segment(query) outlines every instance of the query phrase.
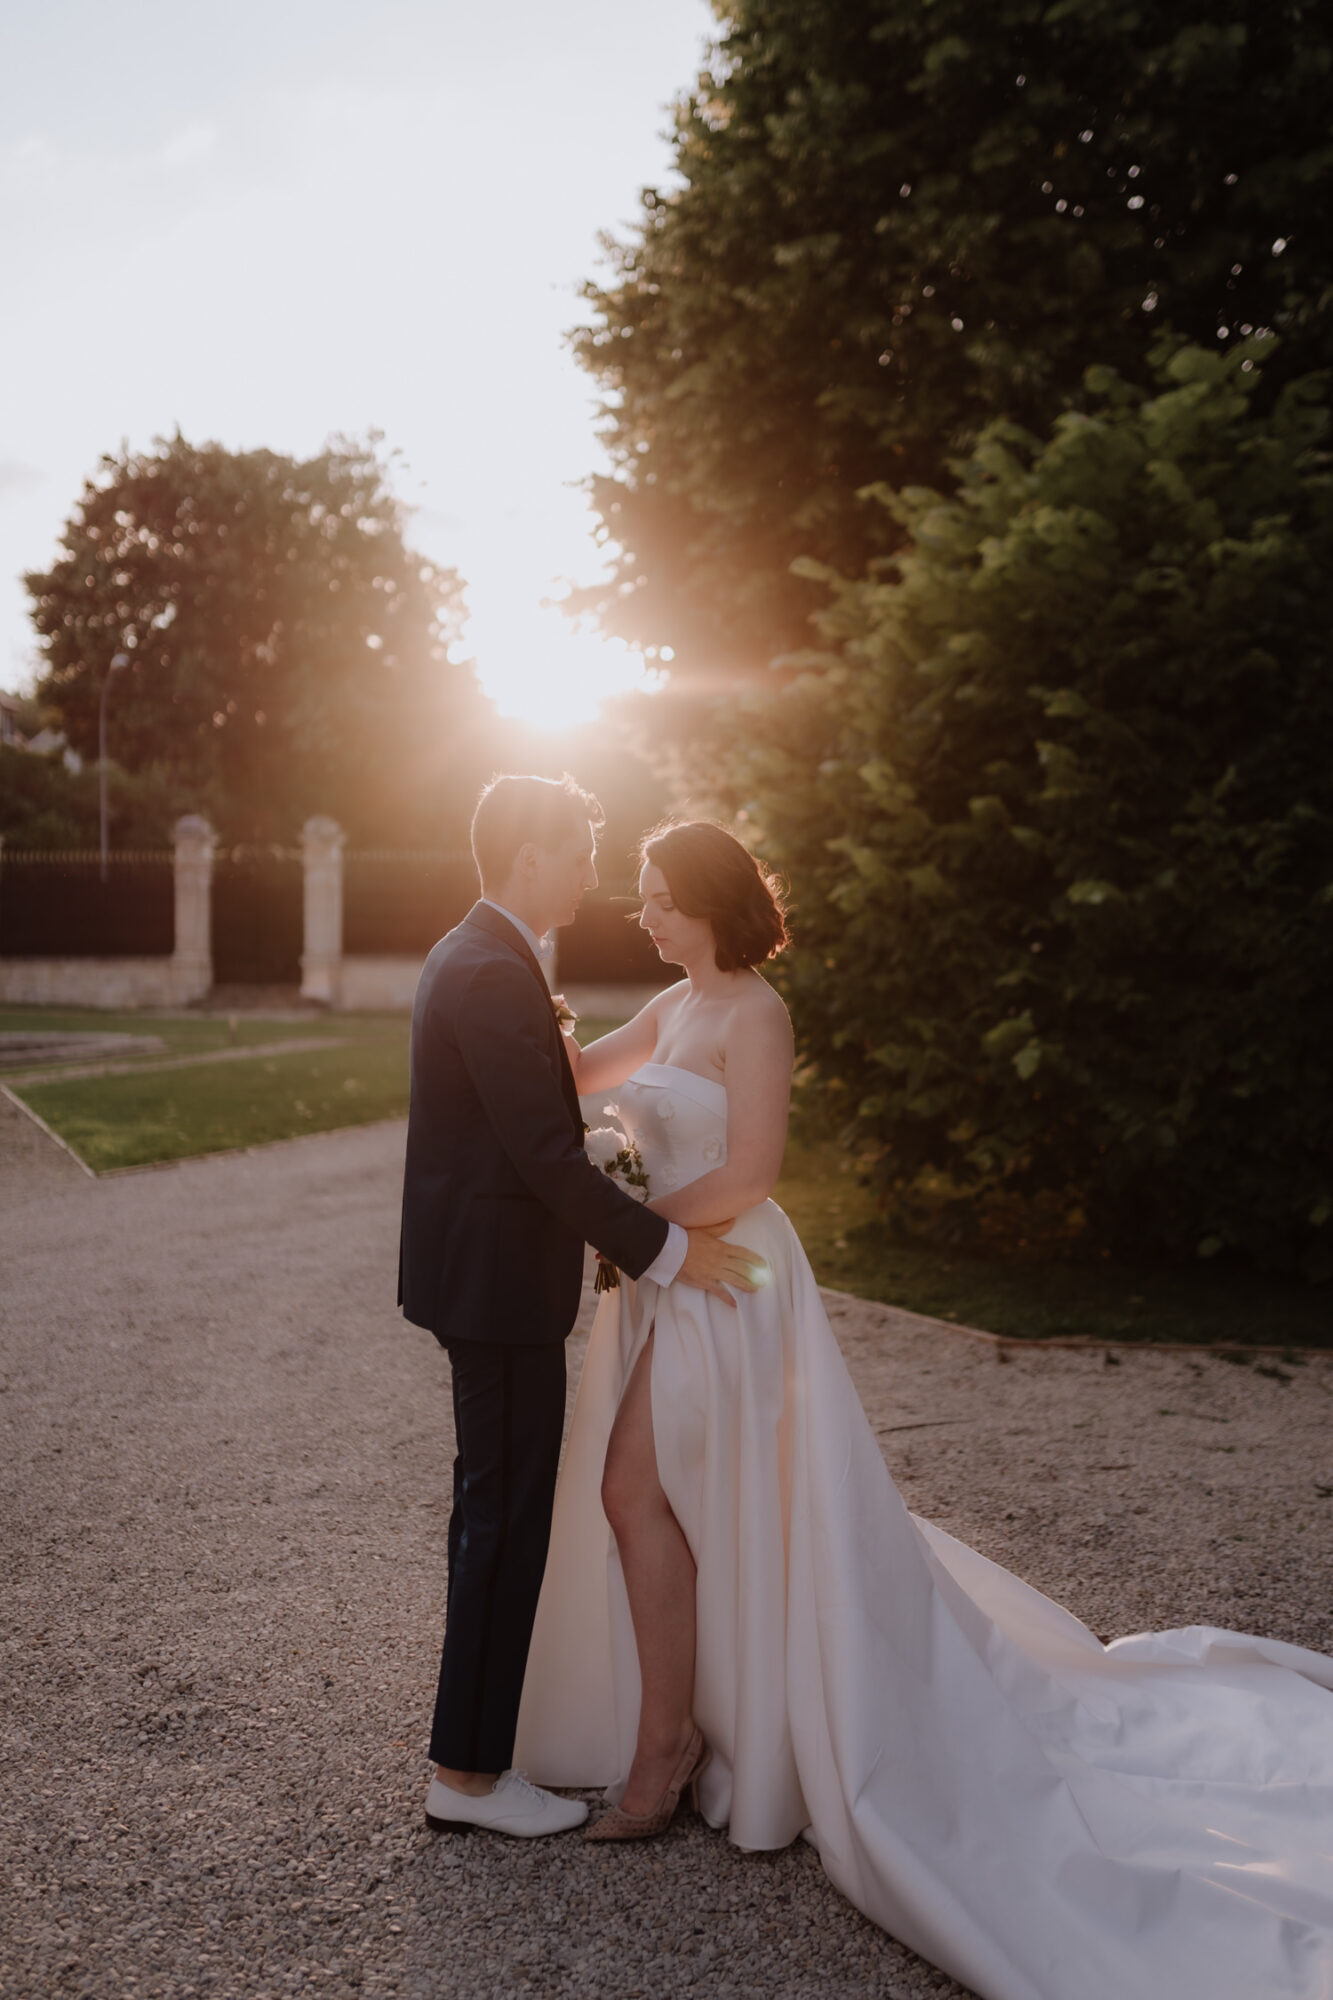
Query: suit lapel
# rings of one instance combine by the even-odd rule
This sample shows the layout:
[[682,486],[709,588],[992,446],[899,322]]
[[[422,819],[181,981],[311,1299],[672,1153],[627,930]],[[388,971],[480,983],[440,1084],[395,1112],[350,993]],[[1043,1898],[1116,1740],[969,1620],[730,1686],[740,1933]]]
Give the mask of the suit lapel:
[[527,966],[540,988],[544,1003],[550,1012],[559,1045],[561,1078],[564,1094],[581,1139],[583,1131],[583,1119],[576,1086],[564,1043],[564,1037],[556,1022],[549,987],[538,960],[517,928],[498,911],[484,901],[478,901],[463,920],[465,924],[481,930],[495,940],[511,949]]
[[496,909],[484,902],[478,901],[463,921],[467,924],[484,931],[491,937],[508,946],[521,958],[537,981],[549,1006],[550,1000],[549,990],[538,960],[516,927]]

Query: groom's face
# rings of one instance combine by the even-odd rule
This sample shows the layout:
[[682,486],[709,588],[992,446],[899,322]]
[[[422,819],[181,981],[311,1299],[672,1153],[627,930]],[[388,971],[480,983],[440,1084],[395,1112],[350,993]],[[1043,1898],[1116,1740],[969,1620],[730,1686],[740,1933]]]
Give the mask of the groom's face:
[[595,835],[591,824],[585,823],[581,829],[554,849],[536,849],[536,890],[548,928],[571,924],[584,895],[597,887],[598,879],[595,864]]

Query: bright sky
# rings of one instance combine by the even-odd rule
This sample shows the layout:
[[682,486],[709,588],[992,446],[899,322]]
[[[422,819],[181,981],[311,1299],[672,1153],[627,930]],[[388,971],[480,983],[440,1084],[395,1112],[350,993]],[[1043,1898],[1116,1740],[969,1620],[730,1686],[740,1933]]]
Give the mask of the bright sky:
[[577,284],[597,269],[596,235],[632,219],[640,186],[668,177],[667,104],[696,74],[713,20],[705,0],[506,0],[213,0],[46,0],[7,8],[0,34],[0,265],[6,276],[0,376],[0,686],[30,682],[35,651],[19,574],[50,561],[60,527],[101,452],[167,432],[306,455],[332,435],[379,429],[404,455],[395,486],[413,510],[413,544],[465,574],[472,614],[468,637],[484,682],[505,711],[537,720],[578,720],[597,696],[637,682],[642,663],[596,637],[577,638],[542,598],[602,573],[579,481],[600,464],[591,385],[561,342],[580,314]]

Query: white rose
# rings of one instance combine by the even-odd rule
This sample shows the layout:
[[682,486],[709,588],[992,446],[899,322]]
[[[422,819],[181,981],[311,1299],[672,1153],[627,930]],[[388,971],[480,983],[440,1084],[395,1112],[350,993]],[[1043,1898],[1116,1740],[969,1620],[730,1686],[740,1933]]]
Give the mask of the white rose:
[[657,1106],[658,1115],[664,1121],[668,1122],[675,1117],[675,1107],[672,1098],[664,1094]]
[[701,1151],[703,1159],[710,1164],[721,1160],[723,1153],[723,1144],[721,1139],[715,1136],[704,1141]]
[[591,1161],[604,1171],[608,1171],[625,1145],[624,1134],[610,1127],[602,1127],[589,1131],[585,1136],[585,1149]]

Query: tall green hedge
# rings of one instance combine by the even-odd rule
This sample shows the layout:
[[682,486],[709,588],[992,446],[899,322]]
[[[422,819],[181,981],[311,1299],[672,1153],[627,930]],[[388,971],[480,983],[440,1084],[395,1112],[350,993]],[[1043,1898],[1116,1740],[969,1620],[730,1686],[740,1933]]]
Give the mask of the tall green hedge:
[[829,1101],[865,1145],[890,1203],[919,1227],[1013,1243],[1066,1240],[1136,1252],[1237,1256],[1321,1276],[1333,1271],[1333,506],[1326,410],[1316,377],[1290,385],[1264,415],[1253,404],[1263,350],[1252,341],[1229,355],[1163,343],[1150,390],[1092,369],[1086,414],[1064,416],[1044,439],[996,423],[957,470],[957,494],[879,492],[910,538],[904,553],[859,582],[833,577],[822,652],[741,712],[723,757],[762,850],[790,874],[799,940],[784,973],[802,1039]]
[[674,647],[673,687],[710,699],[722,672],[755,667],[805,637],[819,594],[791,574],[793,557],[812,556],[850,574],[898,546],[894,521],[859,498],[868,481],[943,483],[945,463],[1000,414],[1038,429],[1081,401],[1083,368],[1095,357],[1139,381],[1159,327],[1224,351],[1262,327],[1283,339],[1270,386],[1333,365],[1333,149],[1329,142],[1333,12],[1301,0],[788,0],[718,0],[719,46],[677,114],[670,183],[649,191],[595,286],[577,352],[603,390],[610,471],[589,484],[609,541],[610,581],[588,592],[607,627],[641,644]]

